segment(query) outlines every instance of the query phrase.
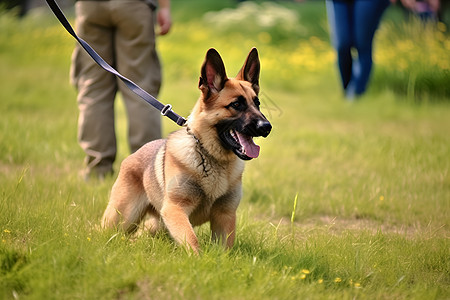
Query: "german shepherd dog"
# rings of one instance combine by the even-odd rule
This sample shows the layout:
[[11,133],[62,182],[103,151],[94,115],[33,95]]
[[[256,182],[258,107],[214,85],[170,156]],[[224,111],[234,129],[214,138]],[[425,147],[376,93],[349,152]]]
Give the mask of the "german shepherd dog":
[[260,102],[258,98],[260,65],[257,48],[252,48],[243,66],[235,78],[228,78],[226,74],[224,64],[218,52],[214,49],[209,49],[201,69],[199,84],[201,95],[187,121],[187,126],[171,134],[167,138],[149,142],[122,162],[118,177],[112,188],[110,199],[102,219],[102,228],[118,228],[131,233],[145,217],[145,227],[153,233],[165,226],[175,241],[198,253],[199,245],[193,227],[209,221],[213,240],[219,241],[227,248],[232,247],[235,237],[236,211],[242,195],[242,176],[245,161],[259,156],[259,146],[253,142],[253,137],[267,137],[273,127],[260,110]]

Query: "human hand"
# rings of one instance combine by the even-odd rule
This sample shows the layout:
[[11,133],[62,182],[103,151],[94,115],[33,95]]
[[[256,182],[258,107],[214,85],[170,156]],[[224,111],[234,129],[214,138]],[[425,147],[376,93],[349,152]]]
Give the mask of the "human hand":
[[157,20],[159,27],[159,33],[160,35],[164,35],[168,33],[169,32],[172,25],[172,23],[170,9],[166,7],[161,7],[158,11],[157,16]]

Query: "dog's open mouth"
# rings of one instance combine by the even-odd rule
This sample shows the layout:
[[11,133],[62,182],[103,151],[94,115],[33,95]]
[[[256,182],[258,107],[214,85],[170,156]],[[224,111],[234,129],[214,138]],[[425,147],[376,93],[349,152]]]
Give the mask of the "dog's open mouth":
[[246,135],[235,130],[231,128],[231,130],[223,132],[221,135],[222,140],[226,145],[230,147],[235,154],[240,158],[244,160],[248,160],[259,157],[260,147],[253,142],[253,137]]

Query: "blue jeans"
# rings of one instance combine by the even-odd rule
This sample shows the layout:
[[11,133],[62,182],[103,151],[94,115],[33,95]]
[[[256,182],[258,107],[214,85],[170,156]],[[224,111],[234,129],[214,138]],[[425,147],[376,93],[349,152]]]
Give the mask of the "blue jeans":
[[[389,0],[355,0],[351,1],[339,0],[326,0],[328,18],[331,34],[332,42],[337,52],[339,70],[343,87],[348,97],[360,95],[365,92],[369,79],[372,67],[372,48],[373,38],[383,13],[389,5]],[[352,48],[356,49],[357,55],[352,55]]]

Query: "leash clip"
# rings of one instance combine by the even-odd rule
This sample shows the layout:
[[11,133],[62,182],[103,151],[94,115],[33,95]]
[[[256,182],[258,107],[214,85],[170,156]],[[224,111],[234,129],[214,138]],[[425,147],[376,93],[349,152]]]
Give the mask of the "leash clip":
[[162,116],[166,116],[169,112],[170,111],[172,110],[172,105],[170,104],[166,104],[161,110],[161,114]]

